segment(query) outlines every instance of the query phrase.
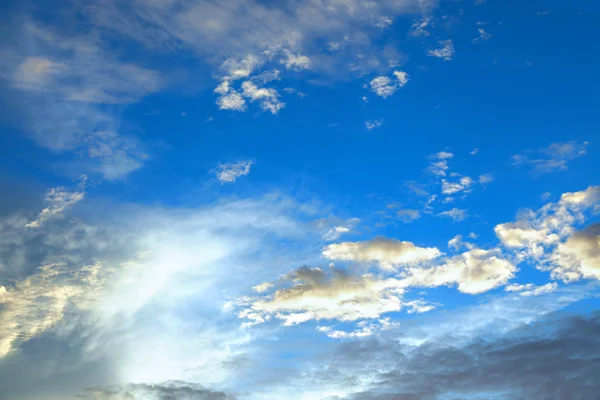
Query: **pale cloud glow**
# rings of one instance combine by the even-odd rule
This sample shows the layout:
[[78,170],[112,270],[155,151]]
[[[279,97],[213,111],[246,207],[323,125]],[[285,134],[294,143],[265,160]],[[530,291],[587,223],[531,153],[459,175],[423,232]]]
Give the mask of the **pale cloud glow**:
[[217,177],[221,183],[233,183],[239,178],[243,176],[247,176],[250,172],[251,167],[255,163],[252,161],[237,161],[239,162],[231,163],[220,164],[217,166],[216,173]]

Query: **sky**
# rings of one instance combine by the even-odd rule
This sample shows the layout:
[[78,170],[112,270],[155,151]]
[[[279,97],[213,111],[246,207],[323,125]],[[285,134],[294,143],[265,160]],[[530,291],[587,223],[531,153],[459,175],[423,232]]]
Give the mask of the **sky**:
[[413,400],[596,399],[600,389],[600,100],[599,2],[589,0],[306,0],[69,0],[7,1],[0,4],[0,399],[9,400]]

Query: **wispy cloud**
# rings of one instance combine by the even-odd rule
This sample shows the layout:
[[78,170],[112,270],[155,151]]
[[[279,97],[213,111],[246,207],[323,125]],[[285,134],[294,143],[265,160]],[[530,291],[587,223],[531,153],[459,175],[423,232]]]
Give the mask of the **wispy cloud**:
[[252,166],[255,163],[252,161],[237,161],[239,162],[231,163],[219,164],[216,169],[216,173],[217,177],[221,183],[232,183],[236,181],[240,177],[248,175]]
[[452,40],[448,39],[449,40],[442,40],[438,42],[439,47],[434,49],[430,49],[427,54],[429,56],[441,58],[445,61],[453,60],[452,59],[455,53],[455,49]]
[[572,141],[570,142],[561,142],[553,143],[547,147],[535,150],[531,150],[524,153],[512,156],[513,165],[517,166],[524,165],[530,165],[534,174],[540,175],[558,171],[563,171],[568,169],[568,163],[587,154],[587,146],[590,144],[586,141],[582,142]]

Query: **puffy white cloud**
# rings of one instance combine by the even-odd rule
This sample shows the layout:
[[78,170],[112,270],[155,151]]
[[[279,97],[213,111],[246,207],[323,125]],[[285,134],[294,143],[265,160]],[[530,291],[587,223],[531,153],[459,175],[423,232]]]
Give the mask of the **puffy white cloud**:
[[440,58],[446,61],[452,60],[455,52],[454,46],[452,40],[448,39],[449,40],[442,40],[438,42],[439,46],[438,48],[429,50],[427,54],[429,56]]
[[393,74],[397,79],[398,81],[398,85],[401,87],[405,86],[409,79],[409,75],[406,72],[402,71],[394,71]]
[[225,94],[221,96],[217,99],[216,103],[219,107],[219,109],[223,110],[246,111],[246,102],[238,92],[234,90],[231,90]]
[[281,109],[285,107],[285,104],[279,100],[279,93],[275,89],[269,88],[260,88],[250,81],[246,81],[242,83],[243,95],[248,98],[253,102],[257,100],[264,111],[269,111],[273,114],[277,114]]
[[379,76],[370,81],[371,92],[372,91],[379,96],[385,98],[390,96],[396,92],[398,88],[392,81],[389,77],[383,76]]
[[551,257],[552,262],[556,265],[552,272],[555,277],[568,282],[582,278],[595,279],[600,279],[600,224],[596,224],[576,233],[565,242],[558,245]]
[[49,205],[42,210],[35,220],[32,221],[25,225],[27,228],[38,228],[44,221],[57,216],[70,207],[84,198],[85,194],[83,191],[70,191],[66,188],[61,186],[62,187],[53,188],[48,191],[45,196],[45,201]]
[[431,161],[429,168],[428,166],[428,171],[435,175],[440,176],[446,176],[446,172],[448,169],[448,160],[454,157],[453,153],[443,151],[431,155],[428,157]]
[[330,326],[319,326],[317,330],[324,333],[329,337],[333,339],[347,339],[368,337],[393,328],[397,327],[399,324],[390,320],[389,318],[383,318],[373,322],[362,321],[357,324],[358,328],[356,330],[348,332],[347,331],[337,330]]
[[221,69],[224,71],[225,75],[224,79],[228,81],[230,80],[232,81],[249,77],[263,62],[260,58],[253,54],[248,54],[247,56],[241,59],[233,58],[228,59],[221,65]]
[[446,180],[442,180],[442,193],[448,195],[464,192],[468,192],[470,187],[473,185],[474,181],[469,176],[465,176],[460,178],[459,182],[450,182]]
[[425,269],[413,268],[408,269],[409,276],[405,279],[413,286],[434,287],[445,285],[456,285],[459,291],[470,294],[479,294],[503,285],[514,276],[517,269],[511,262],[503,258],[498,250],[474,249],[448,259],[443,265]]
[[355,321],[361,319],[372,319],[379,318],[382,314],[393,311],[399,311],[402,307],[401,297],[404,290],[398,286],[398,281],[394,279],[380,279],[366,275],[362,276],[355,276],[334,267],[328,272],[318,268],[303,267],[290,273],[278,281],[278,285],[293,285],[278,289],[271,295],[259,298],[243,298],[238,300],[238,305],[244,308],[238,313],[238,317],[249,320],[248,325],[265,322],[273,317],[282,320],[284,325],[294,325],[311,320],[336,319],[342,321]]
[[494,181],[494,175],[490,173],[479,176],[479,183],[485,185]]
[[323,250],[323,257],[334,260],[361,262],[375,262],[387,269],[392,269],[396,266],[414,264],[433,260],[441,255],[440,251],[436,248],[432,247],[428,248],[418,247],[413,242],[403,241],[382,237],[378,237],[374,239],[360,242],[344,242],[337,244],[333,244],[326,246]]
[[371,80],[369,84],[372,91],[379,96],[386,98],[392,95],[400,88],[406,85],[409,79],[409,75],[405,72],[401,71],[394,71],[393,74],[396,79],[394,80],[386,76],[380,76],[375,78]]
[[251,167],[254,163],[253,161],[237,161],[239,162],[231,163],[219,164],[216,169],[216,173],[217,177],[221,183],[231,183],[235,182],[238,177],[249,175]]

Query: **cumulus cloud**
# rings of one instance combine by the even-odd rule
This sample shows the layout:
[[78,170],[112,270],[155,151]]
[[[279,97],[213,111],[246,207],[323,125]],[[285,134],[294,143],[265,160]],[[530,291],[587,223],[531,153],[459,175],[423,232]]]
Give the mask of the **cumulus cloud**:
[[512,156],[513,165],[518,166],[523,165],[527,165],[531,166],[533,174],[539,175],[559,171],[567,170],[569,162],[581,157],[587,153],[588,142],[582,142],[573,141],[569,142],[562,142],[552,143],[547,147],[535,150],[530,150],[525,153]]
[[401,71],[394,71],[393,74],[395,79],[384,76],[380,76],[375,78],[371,80],[369,84],[372,92],[376,94],[381,97],[386,98],[392,95],[400,88],[406,85],[409,79],[409,75],[405,72]]
[[436,248],[432,247],[428,248],[418,247],[413,242],[403,241],[383,237],[379,237],[374,239],[360,242],[344,242],[337,244],[333,244],[326,246],[323,250],[323,257],[334,260],[361,262],[375,262],[387,269],[392,269],[396,266],[413,264],[432,260],[441,255],[440,251]]
[[478,43],[489,40],[492,36],[492,35],[482,28],[478,28],[478,32],[479,36],[472,40],[473,43]]
[[42,210],[35,220],[32,221],[25,225],[28,228],[38,228],[44,221],[57,216],[70,207],[84,198],[85,194],[83,191],[69,191],[65,186],[49,189],[45,196],[45,202],[49,205]]
[[255,163],[252,161],[240,161],[233,163],[229,163],[219,164],[216,169],[216,173],[217,177],[221,183],[232,183],[236,181],[239,177],[248,175],[252,166]]
[[463,192],[468,192],[470,187],[474,184],[473,178],[466,176],[460,178],[459,182],[450,182],[446,180],[442,180],[442,194],[448,195],[457,194]]
[[435,49],[430,49],[427,54],[429,56],[440,58],[446,61],[452,60],[455,52],[453,41],[449,39],[447,40],[442,40],[438,42],[439,47]]
[[361,319],[375,319],[388,312],[399,311],[402,307],[401,297],[403,290],[394,279],[381,280],[367,275],[357,276],[332,266],[328,271],[318,268],[302,267],[288,274],[274,284],[275,287],[280,286],[273,294],[258,298],[243,298],[238,300],[238,305],[242,307],[238,317],[248,320],[250,325],[264,322],[274,317],[280,320],[287,326],[294,325],[311,320],[336,319],[342,321],[355,321]]
[[551,259],[557,267],[552,271],[555,276],[567,281],[576,280],[582,278],[600,279],[600,224],[594,224],[583,230],[577,232],[565,242],[559,244],[551,256]]
[[351,218],[347,220],[342,224],[334,226],[327,231],[323,236],[323,239],[332,241],[337,239],[342,235],[350,233],[354,228],[360,221],[358,218]]
[[448,160],[454,157],[453,153],[443,151],[431,155],[428,157],[431,161],[431,162],[428,168],[428,171],[437,176],[446,176],[446,172],[448,169]]
[[456,284],[459,291],[470,294],[479,294],[503,285],[514,276],[517,269],[511,262],[503,258],[499,250],[473,249],[449,259],[442,265],[426,269],[408,268],[409,275],[407,279],[413,286],[433,287]]

